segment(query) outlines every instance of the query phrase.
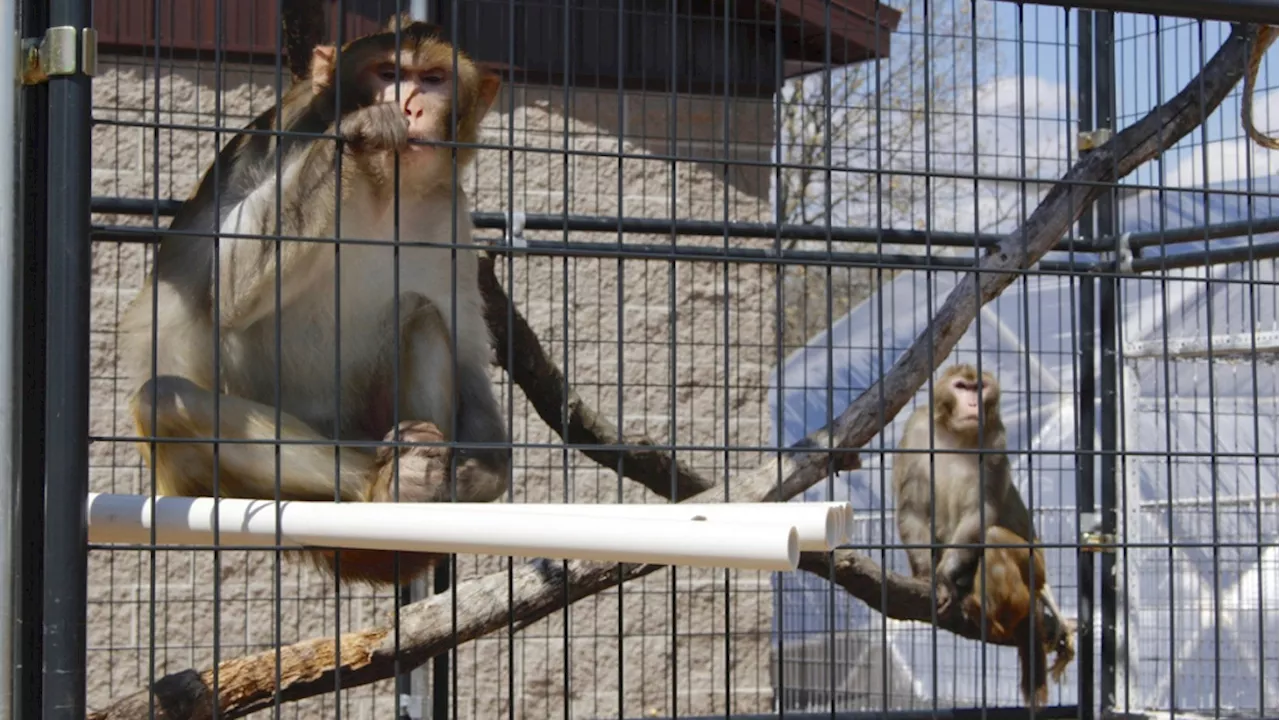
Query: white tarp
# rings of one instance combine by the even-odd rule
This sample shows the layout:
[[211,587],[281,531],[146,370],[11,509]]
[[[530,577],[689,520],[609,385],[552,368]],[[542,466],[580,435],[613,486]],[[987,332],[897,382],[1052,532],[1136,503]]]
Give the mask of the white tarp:
[[[1128,543],[1155,545],[1117,556],[1121,575],[1129,579],[1130,612],[1116,619],[1128,632],[1128,679],[1117,678],[1122,708],[1127,683],[1129,708],[1257,709],[1262,692],[1269,712],[1277,707],[1277,525],[1277,366],[1269,360],[1186,359],[1171,363],[1157,357],[1129,362],[1129,391],[1118,424],[1124,458],[1114,479],[1103,479],[1095,456],[1095,500],[1101,501],[1101,483],[1113,481],[1126,513]],[[1004,390],[1002,404],[1016,484],[1034,510],[1043,543],[1077,543],[1077,387],[1081,381],[1078,281],[1065,275],[1021,279],[985,308],[945,364],[976,361],[981,346],[983,369],[995,372]],[[828,652],[818,639],[833,630],[855,648],[835,671],[839,708],[882,708],[880,685],[840,693],[843,684],[882,670],[894,676],[890,685],[914,684],[917,701],[890,702],[889,707],[930,707],[936,690],[938,707],[1018,704],[1016,651],[989,647],[983,672],[981,645],[917,623],[891,623],[842,592],[830,593],[825,583],[806,572],[775,576],[779,605],[774,624],[788,646],[812,645],[801,653],[808,662],[821,662]],[[787,445],[824,426],[887,370],[917,336],[960,276],[954,272],[905,272],[787,359],[769,388],[772,416]],[[1160,273],[1122,280],[1119,307],[1121,342],[1134,349],[1186,348],[1198,345],[1273,343],[1277,328],[1276,260]],[[805,498],[850,500],[861,518],[855,545],[898,544],[890,493],[891,450],[912,407],[927,400],[927,385],[863,453],[863,468],[812,488]],[[1158,208],[1163,204],[1166,230],[1277,216],[1276,177],[1254,179],[1253,192],[1270,181],[1271,201],[1215,196],[1193,193],[1133,193],[1121,202],[1121,227],[1133,233],[1160,229]],[[1076,551],[1051,547],[1046,552],[1050,581],[1066,614],[1078,614]],[[1052,689],[1052,704],[1076,703],[1078,657],[1063,686]],[[815,688],[781,687],[778,701],[786,707],[813,700]],[[906,573],[905,553],[887,550],[887,569]],[[1203,243],[1171,246],[1169,253],[1204,252]],[[1213,248],[1248,244],[1249,238],[1212,241]],[[1102,634],[1100,606],[1095,600],[1095,637]],[[1253,243],[1275,243],[1276,233],[1253,236]]]

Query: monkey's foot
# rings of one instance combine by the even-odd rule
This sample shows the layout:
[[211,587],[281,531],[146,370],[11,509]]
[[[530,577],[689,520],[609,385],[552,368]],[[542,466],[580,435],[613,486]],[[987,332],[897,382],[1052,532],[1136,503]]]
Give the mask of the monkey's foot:
[[956,599],[959,594],[955,586],[943,577],[940,574],[937,578],[937,615],[939,619],[947,618],[954,608],[958,606]]
[[[379,448],[376,455],[378,470],[368,495],[370,502],[393,502],[397,500],[396,487],[398,469],[398,502],[440,502],[449,500],[449,448],[441,444],[413,447],[400,447],[398,459],[395,446],[386,445]],[[400,441],[408,443],[443,443],[444,437],[436,425],[423,421],[404,421],[399,424]],[[395,430],[386,434],[385,441],[395,442]]]
[[[388,445],[380,447],[375,456],[377,471],[366,494],[369,502],[436,502],[449,500],[449,448],[442,444],[421,446],[400,447],[397,458],[396,446]],[[404,583],[422,574],[447,556],[443,554],[400,552],[360,549],[344,549],[340,551],[340,564],[335,550],[317,549],[308,553],[318,568],[341,577],[344,582],[381,586],[397,582]],[[410,443],[443,443],[444,438],[437,426],[429,422],[407,421],[399,424],[400,441]],[[396,434],[394,430],[385,436],[385,441],[394,443]]]
[[458,499],[467,502],[491,502],[503,496],[508,488],[507,478],[493,469],[492,464],[483,462],[479,458],[472,457],[460,461],[457,468]]

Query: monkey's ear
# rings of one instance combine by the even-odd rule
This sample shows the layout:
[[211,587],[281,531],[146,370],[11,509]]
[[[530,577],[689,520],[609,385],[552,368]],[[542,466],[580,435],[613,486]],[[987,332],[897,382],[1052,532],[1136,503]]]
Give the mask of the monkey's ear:
[[310,76],[313,86],[317,89],[328,87],[331,83],[336,71],[335,61],[336,57],[336,48],[332,45],[318,45],[313,50],[310,67]]
[[398,26],[402,29],[407,27],[416,21],[410,11],[403,11],[399,13],[391,15],[383,28],[384,32],[394,33],[397,28],[397,17],[398,19]]
[[481,68],[476,108],[476,119],[482,118],[487,114],[496,98],[501,85],[501,77],[497,72]]

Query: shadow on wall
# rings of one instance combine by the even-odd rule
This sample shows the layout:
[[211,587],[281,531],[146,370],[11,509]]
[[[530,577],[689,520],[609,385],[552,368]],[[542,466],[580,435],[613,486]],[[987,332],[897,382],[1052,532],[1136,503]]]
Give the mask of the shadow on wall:
[[[524,109],[535,109],[551,118],[567,118],[567,125],[536,127],[536,120],[516,127],[515,148],[528,147],[594,152],[616,152],[618,137],[623,139],[625,153],[691,163],[700,175],[727,183],[734,191],[765,202],[769,199],[771,170],[764,163],[770,162],[773,142],[773,107],[769,100],[641,91],[618,92],[610,89],[571,88],[516,84],[514,94],[508,87],[501,90],[493,111],[505,115]],[[601,188],[603,194],[612,188]]]

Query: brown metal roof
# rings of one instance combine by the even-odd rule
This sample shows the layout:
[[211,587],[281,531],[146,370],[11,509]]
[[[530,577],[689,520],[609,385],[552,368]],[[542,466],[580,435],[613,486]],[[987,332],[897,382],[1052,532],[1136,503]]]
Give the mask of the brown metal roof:
[[[775,90],[779,55],[785,77],[812,70],[825,64],[846,65],[889,55],[890,34],[895,31],[902,13],[872,0],[768,0],[756,3],[715,0],[681,0],[674,15],[669,0],[628,0],[620,11],[617,0],[468,0],[457,3],[435,3],[443,17],[434,19],[450,33],[456,26],[460,45],[481,63],[514,69],[522,82],[560,84],[606,88],[619,87],[721,94],[728,87],[734,94],[767,97]],[[275,64],[281,28],[276,3],[257,0],[224,0],[220,37],[213,2],[190,0],[94,0],[94,16],[101,50],[166,60],[195,57],[213,59],[218,49],[223,60]],[[344,0],[343,38],[357,37],[381,26],[397,7],[395,0]],[[316,0],[317,12],[323,12],[332,38],[337,0]],[[516,27],[516,38],[503,30]],[[456,6],[457,18],[446,17]]]
[[788,42],[785,58],[796,71],[802,72],[825,65],[829,40],[831,64],[845,65],[889,56],[890,36],[897,29],[902,12],[874,0],[830,0],[828,13],[828,4],[822,0],[764,0],[759,5],[766,21],[772,26],[780,13],[782,17],[781,31]]

